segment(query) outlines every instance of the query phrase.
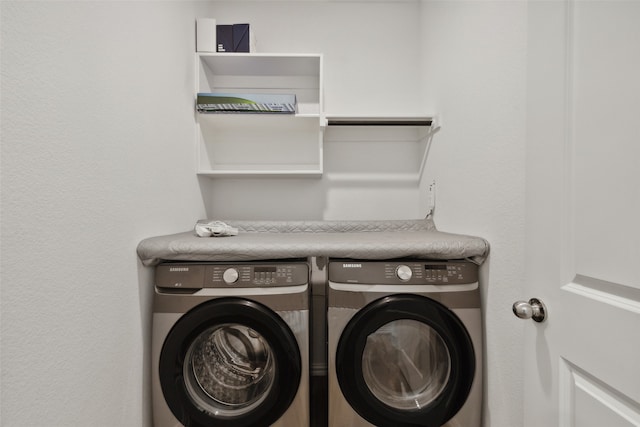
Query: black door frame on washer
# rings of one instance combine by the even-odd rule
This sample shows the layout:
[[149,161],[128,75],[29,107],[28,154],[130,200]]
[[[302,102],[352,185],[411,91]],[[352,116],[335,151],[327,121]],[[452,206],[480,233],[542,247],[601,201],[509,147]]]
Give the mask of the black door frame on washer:
[[[454,416],[464,404],[469,395],[475,372],[475,357],[473,344],[465,327],[457,316],[444,305],[427,297],[411,294],[396,294],[383,297],[370,303],[356,313],[345,327],[340,337],[336,352],[336,374],[342,393],[351,406],[362,418],[379,427],[440,427]],[[402,410],[389,406],[375,397],[367,385],[363,375],[362,360],[368,336],[390,322],[404,319],[409,319],[424,323],[435,330],[443,340],[449,352],[451,367],[449,378],[441,393],[429,404],[420,409]]]
[[[204,427],[215,425],[221,427],[254,427],[269,426],[279,419],[287,410],[296,396],[300,383],[302,368],[301,356],[297,341],[292,331],[280,316],[268,307],[246,298],[229,297],[216,299],[203,303],[183,315],[176,323],[168,334],[164,342],[159,361],[159,376],[164,399],[175,417],[185,426]],[[230,323],[247,326],[262,336],[270,346],[275,358],[276,373],[273,384],[260,404],[252,410],[241,415],[222,418],[203,410],[194,404],[187,390],[183,373],[183,367],[187,350],[200,334],[213,326]]]

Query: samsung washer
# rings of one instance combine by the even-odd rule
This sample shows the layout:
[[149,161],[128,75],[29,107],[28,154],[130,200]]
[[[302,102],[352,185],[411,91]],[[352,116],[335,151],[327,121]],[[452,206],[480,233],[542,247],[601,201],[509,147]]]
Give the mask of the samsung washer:
[[309,426],[309,395],[308,382],[309,348],[309,269],[306,262],[296,261],[241,263],[164,263],[156,266],[152,332],[152,400],[154,427],[257,426]]
[[481,423],[482,389],[482,326],[477,265],[466,261],[422,261],[418,260],[382,261],[330,260],[328,272],[328,353],[329,427],[361,427],[366,426],[389,427],[479,427]]

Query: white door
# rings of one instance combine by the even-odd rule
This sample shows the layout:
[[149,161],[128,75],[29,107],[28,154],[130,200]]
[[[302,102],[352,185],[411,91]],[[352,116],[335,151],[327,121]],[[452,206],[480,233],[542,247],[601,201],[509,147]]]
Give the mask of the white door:
[[547,320],[541,323],[513,318],[524,324],[525,367],[524,386],[525,427],[617,427],[640,426],[640,1],[557,1],[529,1],[527,181],[526,293],[523,298],[537,297],[547,306]]

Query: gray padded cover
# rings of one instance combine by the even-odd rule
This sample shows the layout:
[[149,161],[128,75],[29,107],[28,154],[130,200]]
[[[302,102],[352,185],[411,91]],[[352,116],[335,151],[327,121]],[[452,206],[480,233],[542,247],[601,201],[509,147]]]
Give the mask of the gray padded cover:
[[222,237],[199,237],[192,231],[145,239],[138,245],[137,252],[144,266],[153,266],[163,260],[198,261],[242,261],[296,258],[304,258],[312,256],[379,260],[399,258],[440,259],[469,259],[479,264],[483,262],[489,251],[488,241],[478,237],[439,232],[431,219],[418,220],[358,221],[240,221],[224,220],[229,225],[239,229],[238,236]]

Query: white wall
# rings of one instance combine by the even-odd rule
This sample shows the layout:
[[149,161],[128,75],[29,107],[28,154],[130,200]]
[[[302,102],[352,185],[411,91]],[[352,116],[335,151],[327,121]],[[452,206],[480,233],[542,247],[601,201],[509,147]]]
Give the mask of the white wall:
[[487,238],[491,245],[491,256],[483,266],[483,302],[485,313],[486,362],[484,418],[486,427],[517,427],[523,424],[521,374],[522,368],[521,337],[523,325],[511,314],[511,304],[528,296],[522,294],[524,267],[524,185],[526,121],[526,54],[527,2],[481,1],[424,1],[422,13],[423,67],[424,97],[442,117],[442,130],[434,138],[429,155],[423,188],[434,178],[437,184],[435,222],[440,230],[478,235]]
[[[422,2],[416,1],[377,2],[267,1],[243,2],[1,2],[2,45],[2,325],[2,425],[14,427],[53,426],[150,426],[148,383],[149,272],[139,267],[134,247],[144,237],[186,230],[201,217],[269,218],[417,218],[425,212],[418,185],[388,178],[415,167],[416,145],[400,141],[391,163],[387,145],[372,150],[360,142],[345,143],[335,134],[325,146],[327,174],[322,180],[211,180],[195,178],[193,98],[194,18],[211,15],[220,23],[251,22],[258,37],[258,51],[319,52],[325,55],[325,110],[334,114],[386,114],[390,105],[405,105],[392,113],[440,112],[445,123],[433,142],[425,183],[434,177],[439,185],[436,222],[441,230],[482,235],[492,243],[492,257],[484,270],[488,352],[486,427],[516,427],[521,424],[518,341],[520,323],[511,320],[510,305],[517,298],[522,267],[524,131],[524,56],[526,5],[520,2]],[[389,168],[373,186],[343,176],[352,166],[363,174]],[[387,107],[375,102],[386,98]]]
[[193,80],[194,20],[196,3],[171,2],[1,2],[2,53],[2,296],[1,301],[2,323],[2,427],[149,426],[148,355],[150,303],[147,271],[139,269],[135,248],[143,237],[181,231],[193,226],[194,219],[204,215],[204,203],[194,174],[192,94]]

